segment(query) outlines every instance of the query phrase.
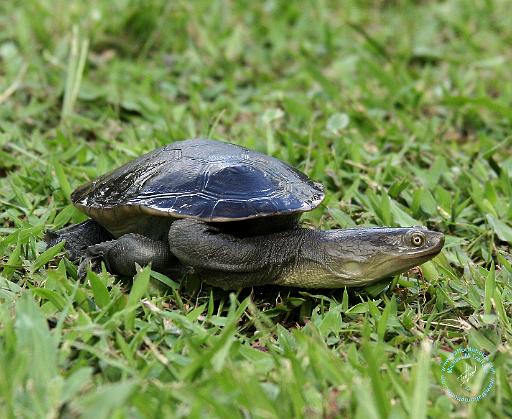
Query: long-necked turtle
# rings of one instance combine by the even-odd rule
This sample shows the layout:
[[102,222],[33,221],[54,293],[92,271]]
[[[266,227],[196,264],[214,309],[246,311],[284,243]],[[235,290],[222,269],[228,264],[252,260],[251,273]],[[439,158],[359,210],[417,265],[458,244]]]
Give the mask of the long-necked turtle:
[[176,142],[150,152],[75,190],[71,197],[74,204],[93,219],[46,235],[49,246],[65,238],[71,260],[86,255],[81,270],[90,262],[97,264],[104,261],[110,272],[133,276],[136,266],[151,263],[154,270],[167,273],[187,268],[210,284],[226,288],[235,288],[268,284],[318,288],[366,285],[381,278],[405,271],[434,257],[443,247],[444,235],[421,227],[399,228],[359,228],[323,231],[298,227],[300,213],[314,209],[324,198],[322,186],[280,160],[239,146],[217,141],[200,139]]

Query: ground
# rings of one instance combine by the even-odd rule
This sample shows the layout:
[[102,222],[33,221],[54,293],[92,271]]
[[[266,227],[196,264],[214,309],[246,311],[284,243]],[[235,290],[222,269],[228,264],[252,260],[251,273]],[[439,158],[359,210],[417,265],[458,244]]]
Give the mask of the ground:
[[[512,417],[512,261],[509,248],[512,243],[512,16],[508,1],[239,1],[80,1],[27,0],[0,3],[0,337],[0,412],[2,417],[289,417],[426,418],[424,417]],[[360,225],[424,225],[447,234],[446,246],[441,256],[413,271],[367,289],[314,291],[269,287],[232,293],[159,275],[143,269],[132,283],[104,273],[77,282],[75,266],[65,259],[61,245],[45,250],[43,232],[86,219],[70,203],[70,192],[80,184],[158,146],[194,136],[228,140],[283,159],[325,185],[327,197],[321,207],[303,217],[305,225],[328,229]],[[467,394],[481,395],[479,402],[458,401],[449,394],[465,391],[458,382],[445,382],[442,364],[457,350],[468,347],[483,352],[494,367],[494,384],[485,373],[472,380]]]

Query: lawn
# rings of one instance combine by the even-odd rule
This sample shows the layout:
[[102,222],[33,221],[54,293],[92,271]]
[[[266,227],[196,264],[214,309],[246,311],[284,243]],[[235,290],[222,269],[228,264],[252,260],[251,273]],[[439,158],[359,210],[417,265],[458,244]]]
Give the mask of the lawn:
[[[246,1],[26,0],[0,2],[0,416],[7,418],[97,418],[196,417],[241,418],[306,417],[407,418],[512,417],[512,79],[512,15],[508,1],[311,1]],[[221,139],[273,155],[291,164],[326,186],[326,199],[318,209],[303,216],[304,225],[326,229],[365,225],[424,225],[447,235],[443,254],[407,274],[362,289],[312,290],[266,287],[230,292],[178,278],[168,278],[143,268],[132,283],[103,272],[78,282],[75,266],[65,258],[61,245],[45,250],[44,231],[86,220],[70,203],[70,192],[83,183],[139,155],[172,141],[197,137]],[[485,353],[494,366],[494,384],[485,397],[473,402],[458,401],[447,392],[457,384],[443,383],[442,365],[456,350],[469,347]],[[483,394],[487,378],[481,374],[471,383],[471,394]]]

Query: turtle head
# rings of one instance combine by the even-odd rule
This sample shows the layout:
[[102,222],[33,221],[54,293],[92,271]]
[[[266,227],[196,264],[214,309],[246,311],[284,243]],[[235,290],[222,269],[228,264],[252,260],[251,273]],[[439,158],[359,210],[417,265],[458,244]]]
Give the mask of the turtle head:
[[444,234],[429,230],[423,227],[409,227],[407,228],[359,228],[325,231],[321,238],[318,250],[323,254],[321,258],[322,277],[327,286],[333,286],[338,282],[343,284],[337,286],[359,286],[366,285],[379,279],[402,273],[431,259],[440,252],[444,244]]

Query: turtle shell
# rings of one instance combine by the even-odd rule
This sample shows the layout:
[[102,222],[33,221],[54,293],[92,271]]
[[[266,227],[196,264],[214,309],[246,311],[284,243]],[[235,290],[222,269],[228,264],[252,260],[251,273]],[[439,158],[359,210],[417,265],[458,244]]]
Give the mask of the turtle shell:
[[312,181],[304,174],[278,159],[236,145],[211,140],[197,139],[176,142],[154,150],[76,189],[71,196],[73,203],[80,209],[98,220],[98,214],[108,217],[110,212],[134,218],[138,213],[181,218],[190,217],[213,222],[244,220],[266,216],[290,214],[308,211],[318,206],[324,197],[322,185]]

